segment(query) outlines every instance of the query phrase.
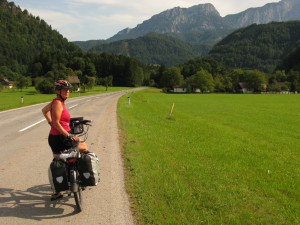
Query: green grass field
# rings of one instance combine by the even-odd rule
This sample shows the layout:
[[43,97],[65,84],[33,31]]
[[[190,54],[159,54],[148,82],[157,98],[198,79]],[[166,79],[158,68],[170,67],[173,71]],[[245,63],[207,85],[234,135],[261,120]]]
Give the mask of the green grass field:
[[[141,92],[133,93],[122,97],[119,103],[120,124],[123,132],[127,185],[131,198],[135,215],[139,224],[159,224],[163,225],[186,224],[196,225],[205,224],[300,224],[300,134],[299,130],[300,120],[300,95],[274,95],[194,94],[164,94],[155,89],[148,89]],[[171,117],[170,110],[173,102],[175,106]],[[128,96],[131,100],[131,105],[127,101]]]
[[[31,87],[27,88],[22,90],[22,91],[15,89],[5,89],[1,92],[0,93],[0,111],[31,105],[39,103],[51,101],[54,97],[55,99],[55,94],[38,94],[34,87]],[[106,93],[106,88],[102,86],[97,86],[92,89],[85,91],[87,92],[81,93],[70,93],[70,98],[75,97],[105,93]],[[112,92],[128,89],[130,88],[122,87],[109,87],[107,92]],[[23,103],[21,102],[21,98],[23,95]]]

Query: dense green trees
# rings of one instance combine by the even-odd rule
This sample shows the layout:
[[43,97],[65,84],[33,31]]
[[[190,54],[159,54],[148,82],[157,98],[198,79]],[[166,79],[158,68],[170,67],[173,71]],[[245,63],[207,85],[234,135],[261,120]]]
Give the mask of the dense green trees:
[[297,71],[291,70],[288,75],[288,81],[290,84],[290,88],[293,92],[294,91],[300,92],[300,71]]
[[[180,39],[172,37],[169,35],[160,34],[156,33],[150,33],[144,36],[134,39],[118,41],[111,43],[101,43],[90,49],[90,51],[100,53],[107,52],[115,54],[121,54],[125,56],[130,56],[137,59],[145,64],[163,64],[167,66],[174,66],[183,63],[188,60],[200,55],[189,43],[180,40]],[[82,43],[74,42],[77,44],[84,47]]]
[[257,70],[233,69],[226,68],[223,64],[208,58],[199,58],[187,62],[186,64],[176,67],[167,68],[160,74],[158,69],[151,79],[157,81],[156,85],[167,90],[171,90],[176,87],[186,87],[188,92],[196,92],[209,93],[213,92],[238,93],[247,90],[245,91],[253,93],[270,92],[278,92],[285,91],[300,92],[300,72],[292,70],[286,74],[285,71],[280,71],[278,70],[273,73],[267,73]]
[[212,75],[207,71],[203,69],[201,69],[195,74],[187,78],[185,82],[188,87],[190,91],[197,89],[199,89],[202,93],[209,92],[213,92],[214,90],[215,85],[214,82]]
[[15,84],[17,88],[22,90],[24,88],[31,86],[32,83],[30,78],[28,77],[20,76],[16,82],[15,83]]
[[292,70],[296,71],[300,71],[300,42],[298,39],[298,47],[294,50],[278,65],[277,69],[280,70],[284,70],[288,72]]
[[36,81],[35,87],[37,91],[40,91],[38,92],[46,94],[50,94],[54,93],[53,85],[53,81],[52,83],[49,79],[39,78],[37,78]]
[[255,92],[259,92],[266,91],[267,89],[267,79],[266,74],[257,70],[246,70],[244,73],[244,82],[248,83],[247,84],[247,88],[252,91]]
[[[218,61],[223,62],[226,66],[234,68],[255,69],[269,73],[273,73],[277,66],[277,65],[299,45],[300,37],[300,21],[292,21],[288,22],[274,22],[267,24],[257,25],[255,24],[248,27],[237,30],[225,38],[216,45],[213,48],[209,53],[210,56]],[[287,60],[296,65],[300,60],[295,60],[294,55]],[[299,55],[300,50],[294,52],[295,55]]]
[[0,34],[1,32],[0,41],[0,65],[9,67],[14,71],[20,74],[29,74],[35,75],[39,72],[45,73],[50,69],[52,64],[60,62],[64,62],[68,60],[68,57],[74,53],[82,51],[78,47],[70,43],[61,35],[38,17],[34,17],[29,14],[27,10],[22,11],[19,7],[15,6],[13,2],[9,3],[5,0],[1,2],[0,9]]
[[228,92],[232,92],[233,90],[233,81],[232,77],[227,74],[223,75],[216,75],[215,78],[214,76],[215,92],[221,92],[225,93]]
[[179,86],[183,84],[184,78],[182,74],[181,73],[180,68],[176,67],[171,67],[167,69],[163,72],[160,82],[160,84],[162,87],[169,88],[173,88],[177,86]]
[[107,54],[85,53],[78,47],[67,40],[38,17],[34,17],[25,10],[23,11],[13,3],[9,3],[5,0],[1,0],[0,5],[0,74],[12,81],[18,83],[18,87],[23,87],[21,80],[23,76],[31,79],[33,84],[36,85],[38,90],[47,93],[49,92],[47,85],[57,79],[65,79],[69,76],[76,75],[80,78],[81,83],[87,87],[91,86],[91,77],[95,84],[100,84],[102,78],[109,76],[113,76],[112,85],[121,86],[139,86],[144,84],[150,77],[147,67],[135,59],[126,56]]

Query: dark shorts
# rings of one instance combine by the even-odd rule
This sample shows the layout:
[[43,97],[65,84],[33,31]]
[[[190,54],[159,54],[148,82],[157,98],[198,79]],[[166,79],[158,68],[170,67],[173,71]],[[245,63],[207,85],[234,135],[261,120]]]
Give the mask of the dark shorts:
[[78,142],[71,141],[73,142],[68,141],[66,137],[63,135],[49,135],[48,138],[48,142],[50,147],[51,147],[53,154],[59,154],[64,150],[69,149],[69,148],[78,146]]

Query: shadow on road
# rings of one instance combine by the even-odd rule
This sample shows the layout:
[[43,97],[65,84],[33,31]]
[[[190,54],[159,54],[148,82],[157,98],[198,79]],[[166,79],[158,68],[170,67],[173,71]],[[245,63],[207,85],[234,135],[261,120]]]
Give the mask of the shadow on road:
[[[9,189],[5,188],[0,188],[0,217],[15,217],[29,219],[38,220],[53,219],[71,216],[77,213],[76,210],[75,202],[68,198],[71,197],[65,197],[57,201],[50,201],[50,185],[40,185],[29,188],[25,191]],[[72,213],[64,214],[64,209],[66,206],[72,208]],[[72,203],[68,203],[69,199]]]

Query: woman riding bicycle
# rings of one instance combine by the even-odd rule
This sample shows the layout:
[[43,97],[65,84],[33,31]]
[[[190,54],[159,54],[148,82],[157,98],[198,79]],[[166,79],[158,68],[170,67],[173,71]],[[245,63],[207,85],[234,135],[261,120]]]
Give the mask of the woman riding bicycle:
[[[46,119],[51,126],[50,132],[48,138],[48,142],[52,150],[54,158],[58,158],[62,151],[71,147],[70,145],[77,146],[80,151],[88,151],[88,147],[86,143],[82,141],[76,136],[70,134],[70,115],[64,103],[67,98],[69,97],[71,85],[68,81],[64,80],[59,80],[54,83],[56,95],[58,96],[54,99],[42,109],[43,114]],[[62,193],[54,191],[51,196],[51,200],[55,200],[63,197]]]

